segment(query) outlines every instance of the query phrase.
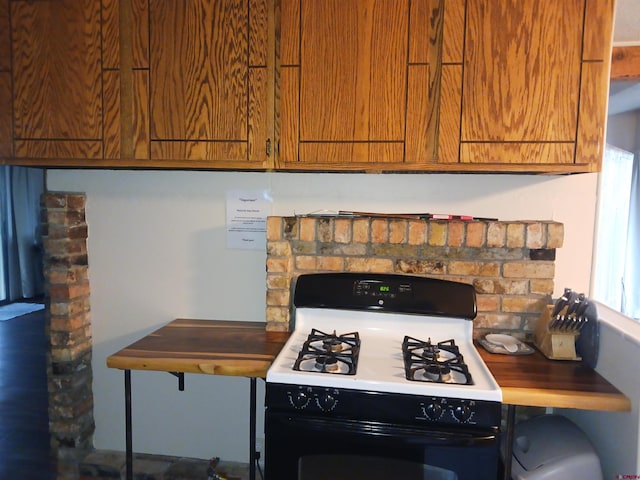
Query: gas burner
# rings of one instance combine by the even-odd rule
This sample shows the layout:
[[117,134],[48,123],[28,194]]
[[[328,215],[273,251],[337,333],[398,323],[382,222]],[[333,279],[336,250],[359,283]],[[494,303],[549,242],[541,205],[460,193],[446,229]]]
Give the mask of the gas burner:
[[430,363],[423,370],[423,375],[428,381],[441,382],[447,383],[451,381],[451,369],[448,365],[444,364]]
[[453,339],[432,344],[430,337],[426,342],[405,335],[402,346],[406,379],[412,381],[419,381],[437,383],[445,383],[469,385],[473,385],[473,381],[463,357]]
[[304,343],[293,366],[293,370],[310,372],[340,374],[345,375],[355,375],[360,344],[359,334],[355,332],[339,335],[334,331],[332,335],[313,328],[307,339]]
[[322,371],[331,372],[335,372],[339,370],[339,366],[337,358],[331,356],[323,355],[318,355],[315,359],[315,366],[318,370]]
[[322,341],[323,345],[324,348],[328,351],[335,352],[339,352],[343,350],[344,348],[343,342],[336,338],[331,338]]

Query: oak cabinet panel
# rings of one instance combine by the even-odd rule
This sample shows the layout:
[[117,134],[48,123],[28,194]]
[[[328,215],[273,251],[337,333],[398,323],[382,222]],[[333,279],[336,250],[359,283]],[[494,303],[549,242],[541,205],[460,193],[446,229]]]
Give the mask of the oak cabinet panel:
[[13,97],[13,133],[16,158],[81,158],[90,160],[102,158],[102,104],[100,20],[100,3],[92,0],[60,0],[35,2],[11,1],[11,30]]
[[328,0],[320,2],[305,0],[281,0],[280,71],[279,93],[280,147],[279,167],[287,169],[377,170],[379,164],[386,169],[415,169],[415,165],[435,161],[437,108],[440,74],[439,70],[443,11],[441,2],[424,0],[410,2],[406,0]]
[[267,167],[266,149],[268,125],[267,109],[270,72],[267,72],[268,33],[267,0],[189,0],[177,2],[170,0],[151,0],[149,15],[150,46],[149,51],[149,121],[151,148],[151,161],[183,160],[191,165],[216,166],[219,162],[246,168]]
[[[561,172],[564,166],[576,169],[567,171],[598,171],[603,147],[606,113],[603,103],[607,97],[608,50],[610,46],[613,3],[608,0],[568,0],[560,2],[552,0],[526,0],[515,2],[508,0],[480,0],[467,3],[467,20],[462,87],[462,114],[460,136],[460,160],[461,164],[496,165],[503,171],[529,166]],[[602,28],[594,28],[600,21]]]

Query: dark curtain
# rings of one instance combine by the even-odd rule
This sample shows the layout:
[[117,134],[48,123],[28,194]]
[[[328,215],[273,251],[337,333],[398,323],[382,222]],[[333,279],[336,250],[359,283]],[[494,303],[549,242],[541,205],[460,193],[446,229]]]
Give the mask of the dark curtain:
[[42,266],[42,246],[40,226],[40,197],[44,190],[44,171],[39,169],[15,166],[0,166],[0,236],[2,252],[0,270],[0,302],[9,302],[37,297],[44,293],[44,282]]

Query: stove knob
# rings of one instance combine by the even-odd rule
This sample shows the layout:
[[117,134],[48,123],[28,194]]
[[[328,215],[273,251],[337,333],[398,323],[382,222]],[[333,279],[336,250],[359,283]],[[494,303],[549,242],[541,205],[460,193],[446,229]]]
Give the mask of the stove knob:
[[453,415],[458,421],[462,422],[466,422],[471,416],[473,412],[469,406],[464,404],[461,404],[456,406],[453,410]]
[[438,403],[431,403],[424,407],[424,412],[427,417],[431,420],[437,420],[442,416],[443,410],[442,406]]
[[319,408],[323,411],[327,412],[332,410],[336,407],[337,402],[336,398],[328,392],[326,392],[317,397],[317,404]]
[[293,393],[289,395],[289,399],[292,405],[296,408],[301,409],[306,407],[310,399],[306,392],[300,390]]

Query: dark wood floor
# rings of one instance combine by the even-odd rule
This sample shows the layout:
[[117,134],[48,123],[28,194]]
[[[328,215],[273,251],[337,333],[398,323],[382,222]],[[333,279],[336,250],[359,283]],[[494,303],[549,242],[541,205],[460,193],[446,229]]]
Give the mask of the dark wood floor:
[[0,480],[49,480],[54,478],[51,469],[48,426],[47,397],[45,315],[43,310],[9,320],[0,322]]

